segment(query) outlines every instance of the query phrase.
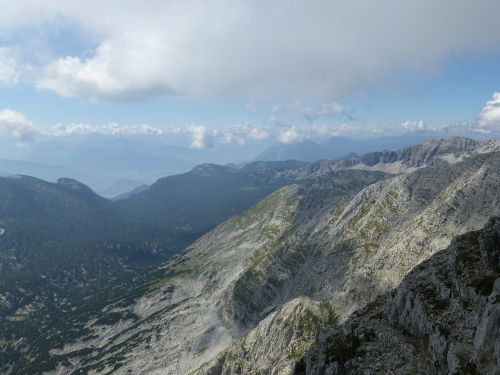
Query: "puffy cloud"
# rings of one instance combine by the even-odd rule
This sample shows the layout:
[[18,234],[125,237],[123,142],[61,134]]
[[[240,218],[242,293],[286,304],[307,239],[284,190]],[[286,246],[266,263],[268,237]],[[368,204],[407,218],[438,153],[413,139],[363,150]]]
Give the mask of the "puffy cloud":
[[478,120],[480,128],[496,128],[496,129],[500,128],[500,92],[495,92],[493,95],[491,100],[489,100],[483,108],[478,117]]
[[213,147],[213,132],[202,125],[190,124],[185,126],[182,128],[174,129],[174,133],[187,133],[190,137],[191,140],[190,147],[194,149],[204,149]]
[[404,130],[413,131],[424,130],[428,130],[429,128],[429,126],[422,121],[406,121],[402,123],[401,126]]
[[266,139],[270,137],[269,131],[263,128],[259,127],[252,127],[251,129],[250,127],[249,135],[252,139],[257,140],[262,140]]
[[285,130],[280,133],[278,137],[279,142],[287,144],[292,143],[298,142],[304,138],[304,135],[300,134],[296,127],[292,127],[290,128]]
[[258,125],[256,126],[248,124],[235,124],[214,130],[214,136],[221,138],[220,143],[229,144],[236,144],[243,145],[250,141],[261,141],[269,138],[270,136],[269,126]]
[[0,110],[0,135],[11,137],[19,141],[31,141],[37,136],[57,136],[80,135],[98,134],[103,135],[162,135],[166,132],[164,129],[151,126],[147,124],[131,125],[123,125],[115,123],[110,123],[103,125],[95,125],[82,123],[60,124],[44,127],[37,125],[30,120],[22,113],[9,109]]
[[2,47],[0,50],[0,86],[12,86],[18,83],[19,77],[19,71],[18,64],[14,56],[10,50],[6,48]]
[[[94,57],[83,61],[77,57],[65,57],[49,64],[44,69],[42,78],[38,80],[36,84],[39,89],[46,89],[54,91],[63,96],[72,97],[84,96],[94,99],[107,99],[130,100],[144,97],[170,93],[166,82],[162,82],[161,77],[162,72],[151,67],[151,61],[147,61],[148,56],[130,58],[122,57],[120,53],[136,53],[136,46],[127,46],[123,48],[133,48],[134,52],[121,50],[117,57],[114,51],[117,47],[114,41],[105,41],[98,48]],[[123,58],[120,64],[117,60]]]
[[[39,2],[21,0],[7,6],[0,16],[1,30],[34,29],[59,22],[68,23],[97,41],[93,51],[72,52],[67,56],[59,56],[45,65],[37,87],[54,91],[62,95],[124,100],[159,95],[198,97],[287,95],[292,97],[327,96],[334,99],[369,88],[383,79],[397,77],[398,72],[423,73],[433,72],[449,59],[457,56],[498,52],[500,2],[488,0],[411,0],[403,3],[397,0],[366,1],[362,0],[275,1],[251,0],[232,1],[228,0],[178,0],[166,1],[80,0],[70,1],[50,0]],[[311,118],[338,113],[338,108],[325,109],[324,114],[311,114]]]
[[0,134],[12,137],[19,141],[29,141],[38,133],[38,129],[34,126],[32,122],[26,118],[24,114],[14,111],[10,109],[5,109],[0,111]]
[[122,125],[115,123],[110,123],[103,125],[95,125],[80,123],[73,123],[69,124],[59,124],[42,129],[41,132],[46,135],[58,136],[73,135],[77,134],[78,135],[98,134],[105,135],[160,135],[164,134],[164,130],[147,124],[133,125]]
[[196,149],[201,149],[212,148],[219,144],[245,145],[250,141],[262,141],[273,137],[272,127],[265,125],[235,124],[223,127],[215,128],[209,128],[203,125],[195,124],[188,124],[184,126],[165,131],[175,135],[183,135],[189,137],[190,147]]

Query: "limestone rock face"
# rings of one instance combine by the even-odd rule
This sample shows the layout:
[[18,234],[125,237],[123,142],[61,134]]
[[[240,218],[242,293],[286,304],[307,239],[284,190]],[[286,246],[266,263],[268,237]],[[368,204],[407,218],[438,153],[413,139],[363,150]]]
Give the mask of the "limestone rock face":
[[291,374],[295,367],[294,361],[301,358],[314,342],[317,331],[322,327],[334,324],[339,320],[329,302],[317,302],[305,297],[299,297],[285,304],[278,310],[271,313],[246,335],[214,360],[202,366],[193,373],[196,374],[235,374],[258,373],[271,369],[273,374]]
[[456,137],[438,140],[430,140],[422,144],[412,146],[393,151],[382,151],[372,152],[342,160],[321,160],[302,167],[288,173],[298,176],[307,177],[313,175],[321,175],[336,170],[356,169],[378,171],[394,174],[407,173],[423,167],[444,161],[453,164],[473,155],[500,151],[500,142],[497,140],[493,140],[481,142],[466,138]]
[[465,234],[456,238],[449,247],[421,264],[408,274],[398,288],[354,314],[340,326],[321,331],[315,347],[296,363],[301,363],[307,374],[409,374],[422,373],[453,374],[500,374],[500,219],[495,218],[482,230]]

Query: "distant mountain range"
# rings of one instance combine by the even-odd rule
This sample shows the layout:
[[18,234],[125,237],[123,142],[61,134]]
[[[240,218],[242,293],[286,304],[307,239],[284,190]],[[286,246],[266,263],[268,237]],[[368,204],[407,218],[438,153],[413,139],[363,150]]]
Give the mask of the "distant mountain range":
[[[129,191],[140,185],[149,185],[161,177],[187,172],[199,164],[209,162],[222,164],[235,161],[240,162],[253,159],[256,152],[232,145],[221,146],[215,150],[210,148],[201,150],[165,143],[157,137],[149,136],[122,137],[117,136],[79,135],[37,140],[17,154],[15,159],[4,156],[0,158],[0,167],[1,175],[24,174],[54,182],[61,177],[72,178],[83,182],[105,197],[112,198]],[[0,148],[0,155],[9,155],[13,152],[2,153]]]
[[423,142],[440,136],[446,138],[445,134],[440,135],[433,132],[423,131],[395,136],[372,138],[364,140],[359,140],[340,137],[335,137],[319,143],[309,140],[304,140],[299,142],[287,144],[277,144],[272,146],[258,155],[255,160],[263,160],[267,161],[286,160],[290,159],[310,162],[322,159],[330,160],[351,158],[353,154],[363,154],[375,151],[394,150]]
[[198,149],[168,144],[156,136],[118,136],[86,135],[44,138],[31,143],[28,147],[15,147],[0,140],[0,175],[6,176],[16,174],[28,175],[53,182],[62,176],[83,182],[99,194],[108,198],[113,198],[129,192],[142,185],[149,185],[162,177],[184,173],[202,163],[229,164],[237,169],[251,161],[277,161],[296,160],[310,162],[322,159],[329,160],[348,159],[355,155],[359,155],[373,151],[394,150],[438,137],[446,137],[446,134],[424,131],[417,131],[398,136],[374,138],[363,140],[335,137],[318,143],[310,140],[287,144],[270,145],[271,141],[255,144],[250,142],[244,145],[220,144],[214,148]]

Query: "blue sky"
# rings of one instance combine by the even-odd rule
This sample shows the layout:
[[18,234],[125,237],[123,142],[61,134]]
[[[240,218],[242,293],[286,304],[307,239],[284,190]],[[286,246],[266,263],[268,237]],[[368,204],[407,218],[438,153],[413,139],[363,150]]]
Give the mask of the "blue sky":
[[382,125],[398,123],[407,120],[421,120],[427,123],[451,123],[459,121],[474,121],[487,100],[491,98],[492,93],[499,90],[500,84],[500,53],[486,56],[451,59],[436,72],[428,76],[414,77],[404,80],[403,84],[385,87],[383,84],[378,88],[372,91],[372,96],[364,103],[356,98],[346,101],[346,105],[351,105],[356,108],[360,118]]
[[[284,1],[242,1],[238,3],[216,0],[212,2],[193,1],[145,2],[119,1],[74,1],[69,4],[51,0],[38,5],[28,1],[3,5],[6,10],[0,18],[0,84],[0,115],[0,129],[3,135],[17,137],[13,129],[24,127],[22,133],[43,131],[57,124],[86,124],[95,128],[112,122],[122,126],[145,124],[194,137],[201,132],[212,131],[214,136],[228,136],[221,129],[240,126],[238,135],[259,128],[253,140],[276,137],[276,141],[287,142],[335,135],[356,136],[369,129],[390,133],[406,122],[420,123],[431,129],[466,121],[471,129],[481,127],[483,131],[496,131],[500,125],[493,93],[500,91],[500,28],[495,15],[500,13],[500,5],[490,1],[411,1],[403,7],[396,0],[384,0],[376,5],[360,1]],[[299,133],[293,137],[279,137],[292,127]],[[324,132],[324,128],[345,130]],[[208,147],[201,141],[196,147]]]
[[[263,100],[246,98],[224,99],[183,99],[166,96],[161,96],[134,101],[95,101],[84,98],[67,98],[49,91],[39,90],[27,84],[22,84],[15,87],[4,87],[0,89],[0,101],[3,106],[22,112],[43,125],[58,123],[83,122],[96,123],[118,122],[124,124],[149,123],[156,126],[178,126],[193,122],[215,127],[240,122],[257,122],[266,121],[265,116],[249,112],[246,107],[252,103],[264,109],[269,108],[277,103],[306,98],[290,98],[276,97]],[[473,121],[491,94],[500,88],[500,54],[478,58],[466,58],[448,62],[438,71],[429,76],[415,77],[385,86],[381,84],[367,93],[345,97],[341,103],[355,112],[357,121],[374,123],[379,125],[399,123],[408,120],[422,120],[429,123],[452,123],[458,121]],[[321,99],[309,100],[310,104],[321,103]]]

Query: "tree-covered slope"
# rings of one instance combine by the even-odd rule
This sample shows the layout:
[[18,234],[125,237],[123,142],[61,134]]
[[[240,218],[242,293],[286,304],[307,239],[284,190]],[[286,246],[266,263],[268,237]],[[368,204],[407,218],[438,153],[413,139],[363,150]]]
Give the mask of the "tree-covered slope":
[[283,172],[304,165],[304,163],[291,161],[287,162],[261,163],[251,163],[240,169],[234,169],[230,167],[211,164],[202,164],[187,173],[168,177],[160,179],[147,190],[133,195],[126,199],[117,201],[116,206],[123,212],[146,221],[152,226],[160,225],[171,230],[177,230],[191,240],[195,239],[228,218],[243,211],[274,191],[279,188],[293,182],[293,178],[288,178]]

